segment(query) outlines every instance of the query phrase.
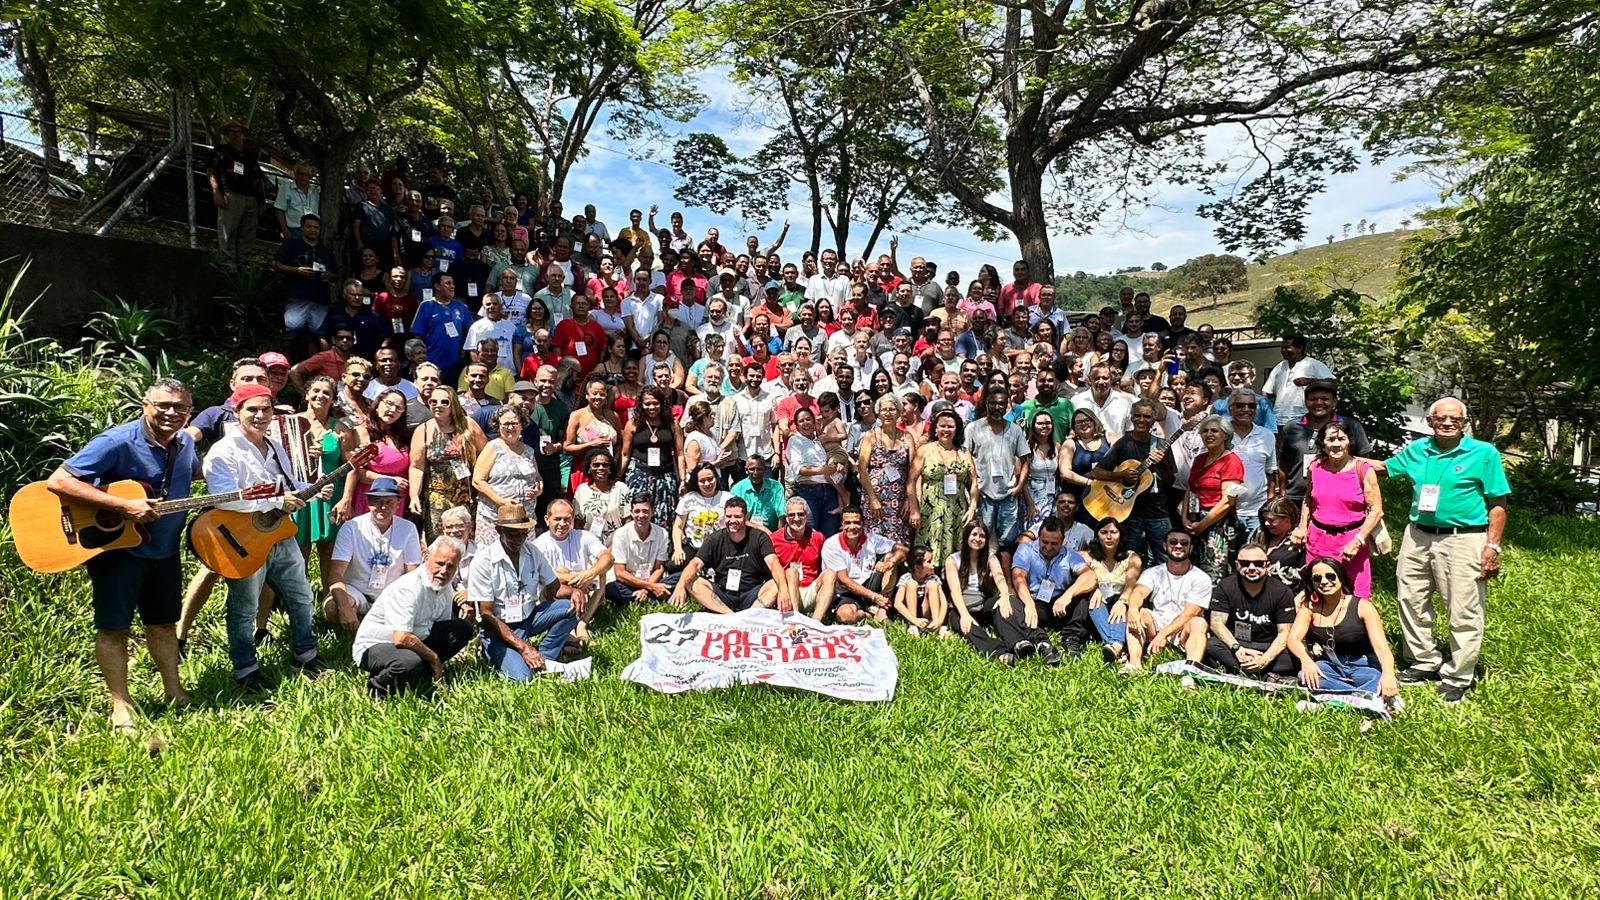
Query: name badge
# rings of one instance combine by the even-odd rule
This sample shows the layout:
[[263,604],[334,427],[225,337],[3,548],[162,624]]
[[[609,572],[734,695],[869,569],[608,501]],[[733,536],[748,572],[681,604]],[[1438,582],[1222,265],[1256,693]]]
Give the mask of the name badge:
[[1253,640],[1253,627],[1249,622],[1241,621],[1236,621],[1233,625],[1233,633],[1236,640],[1244,642]]
[[326,267],[320,262],[313,261],[310,267],[314,273],[322,273],[326,271]]
[[1005,479],[1009,473],[1003,460],[992,460],[990,466],[990,477],[999,480]]
[[444,330],[448,337],[453,339],[459,337],[459,330],[453,321],[446,321],[444,324]]
[[235,175],[239,175],[241,176],[245,174],[245,167],[242,161],[235,161],[232,165],[232,170]]
[[661,450],[657,447],[649,447],[647,450],[647,466],[654,468],[658,468],[661,464]]
[[413,243],[420,243],[423,239],[422,232],[418,229],[412,229],[410,233],[410,238]]
[[390,322],[393,332],[397,334],[407,331],[401,318],[391,318]]
[[453,476],[458,480],[470,477],[470,471],[464,460],[459,459],[451,460],[451,468]]
[[1314,458],[1310,452],[1302,456],[1302,479],[1309,480],[1311,464]]
[[479,286],[475,283],[469,283],[467,285],[467,296],[476,298],[479,294]]
[[1422,485],[1419,503],[1419,512],[1437,512],[1440,495],[1440,487],[1436,485]]
[[574,343],[574,355],[579,356],[583,356],[587,355],[587,346],[585,341],[579,340]]
[[958,491],[957,476],[953,473],[948,473],[944,475],[943,484],[943,493],[947,496],[954,496]]
[[1039,595],[1036,599],[1047,601],[1053,600],[1056,596],[1057,590],[1055,583],[1049,579],[1041,580]]
[[742,571],[738,569],[729,569],[725,576],[725,586],[728,591],[736,591],[740,590]]
[[372,298],[368,295],[364,295],[362,300],[363,306],[371,307],[372,303]]
[[1201,506],[1199,496],[1197,492],[1191,491],[1189,495],[1188,511],[1191,516],[1201,515]]
[[369,567],[368,593],[373,595],[373,600],[388,584],[387,574],[390,564],[375,564]]
[[516,623],[523,621],[526,617],[527,602],[526,595],[521,593],[507,595],[502,601],[505,622]]
[[448,273],[450,266],[450,260],[442,259],[437,260],[439,271],[442,273]]
[[432,288],[424,288],[422,292],[424,301],[429,301],[433,300],[434,292]]
[[548,435],[542,434],[539,437],[539,450],[541,454],[545,453],[552,440]]

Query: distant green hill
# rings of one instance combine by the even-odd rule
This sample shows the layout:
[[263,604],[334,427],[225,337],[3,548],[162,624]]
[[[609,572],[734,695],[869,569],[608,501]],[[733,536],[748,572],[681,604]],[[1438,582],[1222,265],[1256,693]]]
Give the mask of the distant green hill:
[[1381,298],[1393,287],[1403,244],[1414,235],[1415,231],[1393,231],[1314,245],[1269,258],[1265,262],[1248,266],[1249,287],[1247,291],[1223,296],[1215,307],[1204,300],[1186,302],[1172,294],[1154,293],[1151,306],[1162,314],[1175,303],[1184,302],[1190,308],[1189,325],[1208,323],[1218,327],[1250,324],[1257,304],[1279,286],[1287,284],[1304,284],[1315,289],[1329,290],[1335,287],[1350,287],[1361,293]]

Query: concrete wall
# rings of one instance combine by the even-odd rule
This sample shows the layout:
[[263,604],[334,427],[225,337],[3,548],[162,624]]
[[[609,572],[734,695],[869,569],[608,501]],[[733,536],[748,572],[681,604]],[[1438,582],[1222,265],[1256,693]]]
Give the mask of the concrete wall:
[[15,296],[24,303],[43,294],[30,315],[28,335],[76,340],[83,325],[95,311],[106,307],[102,297],[117,297],[158,311],[189,325],[213,315],[211,298],[215,290],[207,252],[130,240],[0,222],[0,276],[8,286],[24,259],[32,260]]

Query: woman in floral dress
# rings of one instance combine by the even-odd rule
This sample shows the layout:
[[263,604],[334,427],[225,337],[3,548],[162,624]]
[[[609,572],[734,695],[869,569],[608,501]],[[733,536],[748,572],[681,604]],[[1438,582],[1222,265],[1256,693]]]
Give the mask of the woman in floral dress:
[[976,517],[978,494],[974,460],[962,446],[964,425],[955,410],[945,409],[935,414],[929,426],[934,439],[919,447],[912,465],[907,503],[911,528],[915,529],[917,542],[932,549],[939,558],[948,558],[959,545],[961,528]]
[[441,517],[445,511],[458,506],[470,506],[472,501],[472,475],[477,455],[484,443],[482,434],[461,407],[455,389],[440,384],[429,393],[427,401],[432,417],[417,428],[413,435],[410,457],[410,511],[419,519],[429,543],[442,533]]
[[898,424],[898,404],[892,394],[886,394],[877,400],[878,425],[862,439],[858,452],[858,470],[861,474],[861,486],[865,501],[864,524],[868,532],[886,537],[899,544],[910,546],[910,528],[905,509],[906,488],[910,478],[912,443],[910,437]]

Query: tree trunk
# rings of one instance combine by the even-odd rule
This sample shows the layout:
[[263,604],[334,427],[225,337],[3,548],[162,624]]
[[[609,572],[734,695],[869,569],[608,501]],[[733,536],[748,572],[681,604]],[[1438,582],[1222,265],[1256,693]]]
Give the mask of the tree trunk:
[[53,171],[60,163],[59,134],[57,124],[58,112],[57,95],[47,62],[36,41],[23,35],[18,42],[16,55],[21,73],[35,111],[42,152],[48,170]]
[[1022,258],[1029,264],[1030,272],[1035,281],[1046,284],[1053,283],[1054,276],[1053,259],[1046,222],[1043,197],[1042,171],[1027,154],[1027,150],[1018,148],[1008,152],[1011,157],[1009,164],[1013,212],[1017,221],[1012,230],[1017,239]]

